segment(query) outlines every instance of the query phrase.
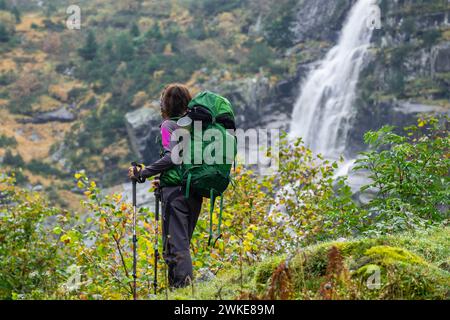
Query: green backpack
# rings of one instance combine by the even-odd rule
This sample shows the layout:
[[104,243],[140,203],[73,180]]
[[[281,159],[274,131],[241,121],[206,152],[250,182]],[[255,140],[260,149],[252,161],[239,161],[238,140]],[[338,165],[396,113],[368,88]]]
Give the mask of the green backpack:
[[210,232],[208,244],[210,244],[212,239],[212,218],[214,207],[215,199],[220,196],[220,209],[218,229],[218,236],[214,243],[214,245],[221,236],[220,231],[222,219],[223,199],[223,194],[231,182],[231,170],[234,163],[237,152],[237,145],[236,138],[234,134],[235,126],[235,118],[232,105],[226,98],[211,92],[207,91],[199,93],[189,104],[187,116],[192,119],[192,124],[190,127],[190,135],[191,139],[188,143],[187,153],[183,154],[183,163],[179,168],[182,179],[182,183],[185,187],[186,197],[193,193],[210,199]]

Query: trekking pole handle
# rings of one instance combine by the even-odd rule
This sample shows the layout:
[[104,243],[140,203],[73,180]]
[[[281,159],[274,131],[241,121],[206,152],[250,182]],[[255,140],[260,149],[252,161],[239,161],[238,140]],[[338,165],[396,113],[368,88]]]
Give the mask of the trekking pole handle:
[[[143,165],[138,163],[134,161],[134,162],[131,163],[131,165],[134,169],[134,174],[138,173],[137,169],[138,167],[142,168]],[[134,178],[133,177],[133,182],[143,183],[147,180],[145,178],[139,176]]]

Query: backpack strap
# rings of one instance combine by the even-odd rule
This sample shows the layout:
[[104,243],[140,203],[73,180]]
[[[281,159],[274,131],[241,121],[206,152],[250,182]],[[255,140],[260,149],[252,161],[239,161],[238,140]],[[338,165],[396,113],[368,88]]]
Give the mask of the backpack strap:
[[215,245],[220,238],[222,237],[221,230],[222,219],[223,207],[223,194],[221,194],[220,207],[219,215],[218,230],[217,235],[218,233],[218,235],[213,244],[213,247],[215,247]]
[[189,173],[187,178],[186,187],[185,197],[186,199],[189,198],[190,194],[190,190],[191,184],[192,175],[193,174]]
[[209,233],[208,246],[210,246],[213,235],[213,218],[214,204],[215,200],[214,189],[211,189],[210,192],[210,224]]

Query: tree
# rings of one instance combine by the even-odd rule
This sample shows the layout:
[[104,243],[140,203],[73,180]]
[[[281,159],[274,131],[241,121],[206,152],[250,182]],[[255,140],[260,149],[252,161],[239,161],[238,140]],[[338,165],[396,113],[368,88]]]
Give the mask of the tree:
[[116,40],[116,51],[118,58],[122,61],[127,61],[131,60],[134,53],[134,49],[131,37],[128,33],[121,33]]
[[154,23],[152,27],[146,32],[145,37],[151,39],[160,40],[162,37],[162,35],[160,27],[158,23]]
[[91,31],[89,31],[88,36],[87,35],[85,46],[79,49],[79,55],[85,60],[93,60],[96,56],[98,48],[94,33]]
[[250,72],[258,72],[261,67],[268,67],[273,59],[274,55],[271,48],[264,42],[259,42],[261,43],[257,43],[252,47],[248,57],[248,61],[246,65]]
[[272,12],[267,19],[265,30],[267,39],[269,44],[274,47],[281,48],[287,48],[293,46],[294,33],[292,29],[292,25],[295,20],[295,15],[291,9],[294,5],[294,1],[290,0],[287,0],[284,4],[280,5],[277,9]]
[[5,2],[5,0],[0,0],[0,10],[7,10],[6,0]]
[[11,11],[14,16],[15,16],[16,22],[16,23],[20,23],[21,21],[21,13],[17,7],[18,6],[14,6]]
[[138,25],[135,23],[133,23],[130,30],[130,33],[132,37],[136,37],[135,38],[140,36],[140,31]]
[[11,36],[15,33],[16,19],[13,14],[7,11],[4,11],[0,10],[0,25],[2,25],[2,29],[3,37],[6,38],[5,34],[8,34],[8,41]]
[[0,23],[0,42],[8,42],[10,38],[10,34],[9,33],[4,25]]
[[49,1],[45,9],[45,15],[48,19],[49,18],[57,11],[57,4],[52,1]]

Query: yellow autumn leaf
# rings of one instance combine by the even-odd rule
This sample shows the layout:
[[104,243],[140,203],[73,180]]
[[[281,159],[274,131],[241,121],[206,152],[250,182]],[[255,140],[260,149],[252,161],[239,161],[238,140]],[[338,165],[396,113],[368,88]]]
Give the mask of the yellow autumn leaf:
[[115,194],[113,197],[116,203],[119,203],[122,199],[122,195],[120,194]]
[[193,264],[197,267],[202,267],[203,265],[203,263],[199,260],[198,260]]

